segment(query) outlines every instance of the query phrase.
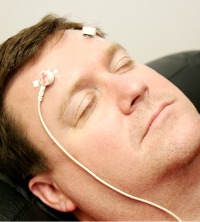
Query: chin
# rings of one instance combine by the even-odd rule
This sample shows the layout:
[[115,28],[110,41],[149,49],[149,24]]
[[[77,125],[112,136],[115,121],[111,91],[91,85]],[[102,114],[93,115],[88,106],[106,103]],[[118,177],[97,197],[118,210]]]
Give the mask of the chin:
[[146,156],[151,163],[152,169],[158,177],[162,177],[168,175],[176,173],[180,170],[189,167],[198,157],[200,153],[200,117],[199,113],[194,115],[186,115],[178,119],[169,127],[169,125],[164,129],[165,133],[161,130],[156,134],[156,138],[148,141],[150,145],[147,150]]
[[168,173],[171,169],[171,171],[179,170],[186,167],[190,166],[197,157],[199,156],[200,152],[200,117],[199,115],[197,116],[191,116],[187,118],[181,120],[182,126],[183,127],[178,127],[173,129],[171,133],[169,135],[172,139],[168,141],[170,141],[167,145],[167,150],[166,159],[168,162]]

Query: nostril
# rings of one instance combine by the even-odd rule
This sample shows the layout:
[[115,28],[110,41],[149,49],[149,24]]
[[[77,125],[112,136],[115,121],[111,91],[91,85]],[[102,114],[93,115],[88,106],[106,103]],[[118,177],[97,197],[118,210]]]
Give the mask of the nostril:
[[136,105],[136,100],[137,102],[140,96],[136,96],[138,97],[134,98],[134,100],[132,100],[131,104],[131,108],[135,103]]
[[129,110],[130,108],[130,112],[136,111],[135,110],[141,101],[142,97],[141,99],[141,96],[136,96],[138,97],[135,97],[132,101],[130,105],[130,106]]
[[135,101],[134,99],[131,104],[131,107],[134,105]]

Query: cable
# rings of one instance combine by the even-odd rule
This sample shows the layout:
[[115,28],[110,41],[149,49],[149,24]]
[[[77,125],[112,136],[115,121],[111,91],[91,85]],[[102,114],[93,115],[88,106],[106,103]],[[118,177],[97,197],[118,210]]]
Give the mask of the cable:
[[63,152],[66,155],[75,163],[93,177],[98,181],[109,188],[121,194],[122,195],[134,200],[135,200],[148,204],[157,208],[165,212],[177,220],[177,221],[182,222],[182,221],[179,217],[169,210],[159,205],[147,200],[131,195],[111,185],[99,177],[89,169],[73,157],[55,138],[50,131],[46,125],[42,116],[41,109],[41,105],[42,99],[44,95],[46,87],[42,85],[40,88],[38,99],[38,112],[40,120],[46,132],[53,141]]

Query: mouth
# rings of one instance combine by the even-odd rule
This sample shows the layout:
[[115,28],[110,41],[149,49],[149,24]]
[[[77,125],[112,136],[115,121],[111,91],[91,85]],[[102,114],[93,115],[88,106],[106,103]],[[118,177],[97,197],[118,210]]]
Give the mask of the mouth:
[[152,127],[154,124],[163,113],[166,109],[167,108],[173,103],[171,102],[172,103],[167,102],[169,103],[164,103],[160,105],[158,109],[151,116],[148,122],[143,135],[142,137],[142,141],[145,138],[149,131]]

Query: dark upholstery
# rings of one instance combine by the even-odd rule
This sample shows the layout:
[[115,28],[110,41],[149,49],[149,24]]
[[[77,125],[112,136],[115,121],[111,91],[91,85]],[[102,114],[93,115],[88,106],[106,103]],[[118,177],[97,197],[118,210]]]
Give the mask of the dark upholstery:
[[182,90],[187,97],[191,100],[196,107],[199,112],[200,112],[200,51],[191,51],[187,52],[184,52],[178,53],[164,57],[158,59],[148,63],[147,65],[157,71],[168,79],[175,84],[178,88]]
[[47,220],[53,220],[48,215],[39,208],[33,204],[33,202],[31,198],[26,198],[19,192],[14,187],[10,186],[2,181],[0,181],[0,198],[1,202],[0,207],[0,219],[4,221],[9,221],[16,220],[21,221],[38,220],[42,221]]
[[45,205],[26,188],[16,184],[5,176],[0,173],[0,220],[3,221],[61,221],[65,220],[66,221],[74,221],[76,220],[72,214],[68,214],[59,212],[50,208]]
[[[22,221],[51,221],[55,220],[64,221],[76,221],[72,214],[67,214],[58,212],[46,206],[34,196],[30,192],[29,190],[18,185],[11,181],[6,177],[0,174],[0,220],[9,221],[15,220]],[[191,51],[189,52],[184,52],[171,55],[158,59],[148,63],[147,65],[152,68],[156,70],[167,78],[180,88],[190,99],[194,104],[200,112],[200,51]]]

